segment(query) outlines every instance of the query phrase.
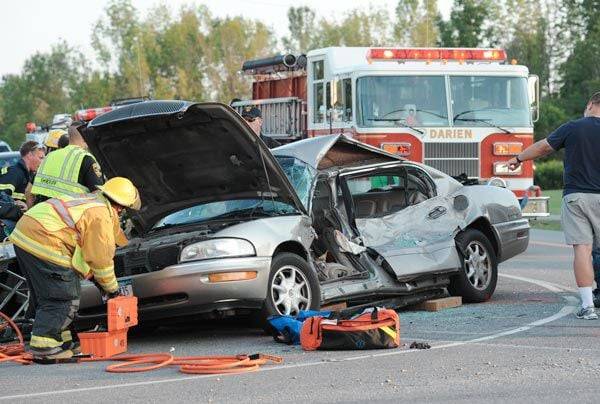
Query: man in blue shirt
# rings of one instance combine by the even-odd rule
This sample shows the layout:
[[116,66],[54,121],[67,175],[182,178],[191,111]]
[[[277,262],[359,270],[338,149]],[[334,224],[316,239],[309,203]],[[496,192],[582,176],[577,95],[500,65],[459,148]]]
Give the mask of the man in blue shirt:
[[594,306],[593,290],[594,274],[591,257],[594,244],[600,247],[600,92],[596,92],[586,106],[583,118],[563,124],[546,138],[535,143],[508,162],[510,168],[514,170],[524,161],[536,159],[564,148],[564,188],[561,214],[566,243],[574,247],[574,271],[582,302],[582,307],[576,314],[577,318],[591,320],[598,318]]

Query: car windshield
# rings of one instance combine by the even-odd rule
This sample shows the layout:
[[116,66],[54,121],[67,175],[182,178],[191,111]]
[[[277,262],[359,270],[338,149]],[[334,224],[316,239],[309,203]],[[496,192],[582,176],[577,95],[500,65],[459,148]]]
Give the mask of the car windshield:
[[445,80],[443,76],[368,76],[357,78],[358,125],[362,127],[385,127],[410,126],[448,126],[448,119]]
[[252,219],[256,218],[277,216],[297,213],[296,208],[288,204],[281,202],[265,198],[266,199],[243,199],[212,202],[198,205],[175,212],[165,217],[153,226],[153,230],[182,225],[200,223],[224,219]]
[[529,110],[527,86],[527,79],[523,77],[467,76],[450,76],[450,83],[453,111],[453,118],[454,126],[489,126],[493,125],[504,126],[531,126],[531,115]]
[[311,187],[316,173],[314,169],[302,161],[293,157],[281,156],[275,156],[277,160],[297,194],[300,200],[307,210]]

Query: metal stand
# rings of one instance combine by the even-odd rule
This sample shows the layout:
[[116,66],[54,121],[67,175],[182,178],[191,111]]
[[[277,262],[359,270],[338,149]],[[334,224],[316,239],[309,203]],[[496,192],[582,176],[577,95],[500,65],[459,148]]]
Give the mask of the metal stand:
[[[29,289],[25,278],[21,275],[10,269],[10,264],[14,262],[15,256],[14,249],[11,243],[5,242],[0,245],[0,311],[5,313],[14,319],[25,312],[28,306],[29,298]],[[11,303],[10,312],[6,307]]]

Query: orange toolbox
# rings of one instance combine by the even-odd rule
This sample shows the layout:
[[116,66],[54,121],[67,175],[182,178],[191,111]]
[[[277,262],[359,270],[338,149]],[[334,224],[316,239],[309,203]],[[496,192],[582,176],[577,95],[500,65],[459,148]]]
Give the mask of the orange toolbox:
[[90,355],[95,358],[108,358],[115,355],[123,353],[127,351],[127,329],[122,330],[105,332],[88,332],[78,333],[81,349],[81,354]]
[[108,331],[115,331],[129,328],[138,324],[137,307],[137,297],[133,296],[120,296],[108,300],[107,305],[107,315]]
[[108,332],[88,332],[78,333],[82,354],[87,354],[91,355],[95,358],[107,358],[127,351],[127,334],[128,328],[138,324],[137,307],[137,298],[133,296],[120,296],[107,301],[107,314]]

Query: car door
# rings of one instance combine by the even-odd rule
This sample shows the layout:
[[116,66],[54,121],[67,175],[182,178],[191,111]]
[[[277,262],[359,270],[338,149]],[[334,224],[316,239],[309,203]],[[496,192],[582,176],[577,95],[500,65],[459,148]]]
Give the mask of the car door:
[[349,216],[365,246],[378,254],[378,261],[385,268],[391,271],[400,280],[406,280],[430,273],[440,273],[460,267],[458,252],[455,246],[454,238],[459,229],[459,224],[464,221],[464,213],[453,209],[453,197],[436,195],[435,185],[427,173],[418,166],[404,163],[400,165],[350,173],[341,176],[342,190],[350,196],[345,199],[350,205]]

